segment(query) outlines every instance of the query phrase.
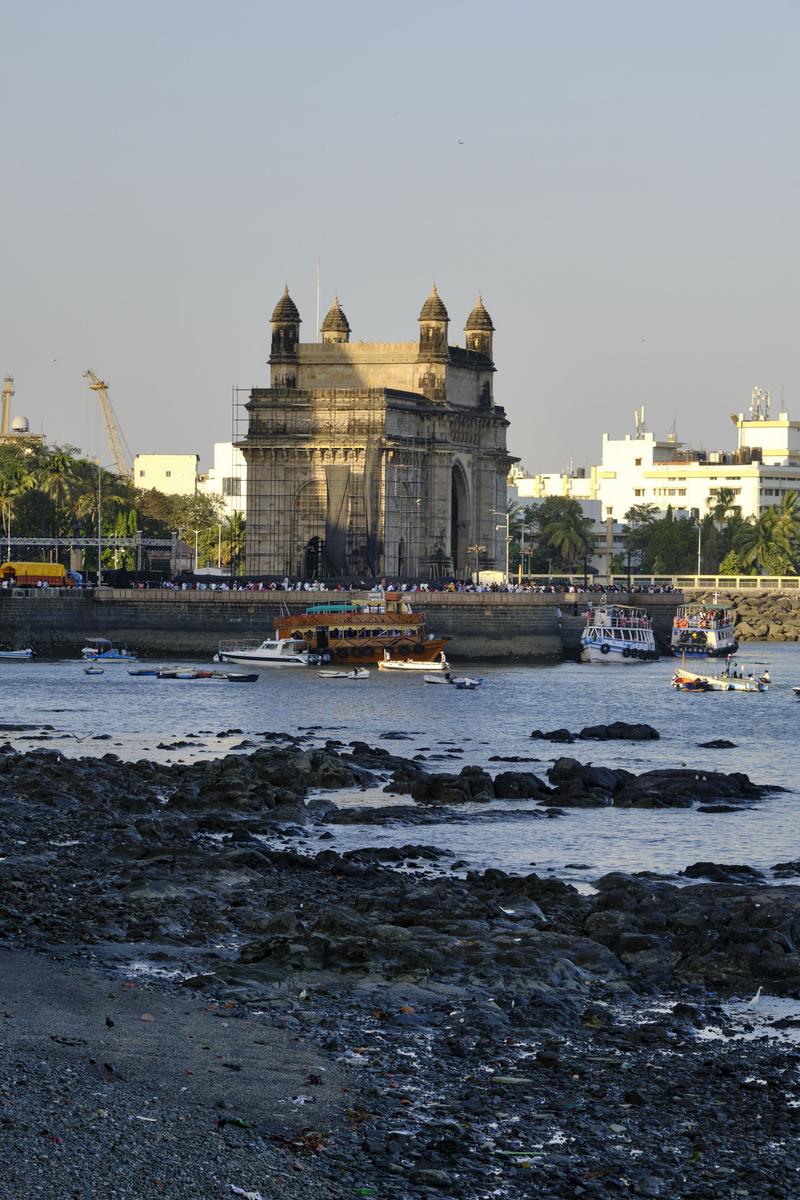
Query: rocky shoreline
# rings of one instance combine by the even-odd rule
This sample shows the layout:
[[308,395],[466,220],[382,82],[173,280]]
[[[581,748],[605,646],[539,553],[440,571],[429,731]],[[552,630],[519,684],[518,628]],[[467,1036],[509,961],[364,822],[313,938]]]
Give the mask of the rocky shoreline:
[[[273,1197],[590,1197],[792,1197],[800,1193],[800,1048],[747,1005],[729,1007],[729,997],[800,996],[800,889],[790,883],[800,863],[776,864],[770,881],[746,865],[691,864],[683,881],[609,873],[588,896],[557,879],[472,871],[422,841],[419,828],[445,810],[478,820],[484,801],[501,796],[518,801],[521,820],[554,817],[571,803],[742,807],[760,803],[765,791],[740,773],[663,770],[640,775],[558,759],[547,773],[465,767],[458,775],[430,774],[423,763],[360,743],[319,745],[269,732],[254,752],[188,765],[67,758],[55,751],[0,749],[0,1009],[3,1028],[0,1145],[7,1168],[0,1197]],[[415,837],[400,848],[304,851],[309,824],[333,833],[348,809],[335,805],[336,792],[378,787],[405,797],[394,817],[415,826]]]

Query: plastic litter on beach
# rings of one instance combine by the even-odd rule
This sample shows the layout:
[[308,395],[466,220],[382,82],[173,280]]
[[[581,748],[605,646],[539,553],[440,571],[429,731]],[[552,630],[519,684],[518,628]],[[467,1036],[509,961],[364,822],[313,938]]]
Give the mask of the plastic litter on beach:
[[260,1191],[249,1191],[232,1184],[230,1185],[230,1190],[232,1194],[241,1197],[245,1200],[264,1200]]

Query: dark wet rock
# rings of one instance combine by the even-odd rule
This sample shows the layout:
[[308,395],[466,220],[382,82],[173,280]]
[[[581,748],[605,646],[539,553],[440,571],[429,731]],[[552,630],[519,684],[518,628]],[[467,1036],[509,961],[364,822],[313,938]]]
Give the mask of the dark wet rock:
[[550,741],[556,743],[573,743],[576,737],[565,728],[560,728],[547,732],[536,729],[531,732],[530,738]]
[[536,798],[549,794],[550,789],[534,773],[506,771],[496,774],[493,783],[495,796],[499,799]]
[[743,805],[725,804],[714,804],[712,805],[701,805],[697,807],[697,812],[701,813],[716,814],[720,814],[738,812],[742,812]]
[[720,749],[736,748],[737,744],[726,739],[713,739],[708,741],[696,744],[701,748]]
[[749,865],[735,864],[720,864],[707,862],[697,862],[686,867],[680,874],[688,878],[704,878],[720,882],[739,881],[743,880],[758,881],[763,879],[762,873]]
[[618,721],[608,724],[602,724],[584,727],[576,736],[580,740],[622,740],[631,741],[656,740],[660,738],[660,734],[652,726],[642,723],[629,723],[622,721]]
[[771,869],[774,874],[779,877],[790,877],[800,875],[800,860],[794,860],[775,864]]
[[524,763],[541,762],[539,758],[528,756],[507,756],[493,755],[489,757],[488,761],[492,762],[513,763]]

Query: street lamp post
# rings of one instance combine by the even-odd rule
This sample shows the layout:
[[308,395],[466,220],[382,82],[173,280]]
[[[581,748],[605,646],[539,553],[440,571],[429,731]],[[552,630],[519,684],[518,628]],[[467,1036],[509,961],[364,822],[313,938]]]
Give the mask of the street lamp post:
[[509,571],[509,515],[508,511],[496,510],[492,510],[493,514],[504,517],[504,525],[496,524],[496,531],[502,529],[505,531],[505,569],[504,576],[506,584],[508,583]]
[[698,521],[697,532],[698,532],[697,555],[697,576],[701,576],[701,565],[702,543],[702,523]]
[[480,545],[476,544],[468,547],[468,553],[473,553],[475,556],[475,570],[476,582],[479,582],[479,555],[484,552],[486,549],[485,545]]

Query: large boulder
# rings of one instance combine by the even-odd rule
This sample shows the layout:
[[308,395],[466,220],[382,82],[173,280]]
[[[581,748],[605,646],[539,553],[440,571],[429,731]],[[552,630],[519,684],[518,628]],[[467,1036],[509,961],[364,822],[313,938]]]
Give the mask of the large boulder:
[[582,740],[628,740],[635,741],[656,740],[660,738],[658,731],[647,723],[629,723],[622,721],[616,721],[609,724],[602,724],[584,727],[576,736]]

